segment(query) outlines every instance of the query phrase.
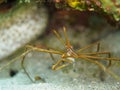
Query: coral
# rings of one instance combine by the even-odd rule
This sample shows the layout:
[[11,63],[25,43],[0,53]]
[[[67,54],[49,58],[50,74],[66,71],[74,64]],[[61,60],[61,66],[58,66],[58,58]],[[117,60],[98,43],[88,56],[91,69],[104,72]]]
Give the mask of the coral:
[[98,12],[102,14],[107,14],[112,17],[117,21],[119,21],[120,19],[120,1],[118,0],[61,0],[58,2],[55,3],[61,3],[62,1],[62,4],[66,4],[65,3],[70,7],[74,9],[82,11],[87,11],[85,10],[90,11]]
[[120,6],[120,1],[118,0],[115,1],[111,0],[74,0],[76,1],[71,0],[67,0],[68,5],[72,7],[73,8],[80,10],[80,11],[87,10],[87,9],[91,11],[97,11],[98,9],[98,12],[100,8],[104,10],[103,11],[109,14],[112,14],[117,21],[120,19],[120,9],[119,4]]

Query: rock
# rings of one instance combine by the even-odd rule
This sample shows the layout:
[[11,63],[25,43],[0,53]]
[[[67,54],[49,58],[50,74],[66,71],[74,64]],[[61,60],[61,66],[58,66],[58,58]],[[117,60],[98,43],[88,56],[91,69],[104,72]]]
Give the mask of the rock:
[[44,7],[41,7],[38,9],[36,4],[27,4],[29,5],[24,5],[19,7],[19,9],[17,6],[16,10],[15,10],[9,15],[1,17],[0,26],[0,60],[8,56],[12,53],[14,52],[21,47],[24,46],[24,45],[37,37],[42,34],[45,29],[45,26],[46,28],[48,18],[47,11]]

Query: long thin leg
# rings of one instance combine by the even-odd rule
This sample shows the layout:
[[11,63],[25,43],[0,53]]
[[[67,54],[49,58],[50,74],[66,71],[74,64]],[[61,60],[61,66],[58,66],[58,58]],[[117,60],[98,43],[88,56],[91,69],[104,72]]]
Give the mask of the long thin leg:
[[53,61],[55,61],[54,57],[53,57],[52,53],[55,54],[57,54],[62,55],[63,53],[63,51],[59,51],[55,50],[51,49],[53,50],[49,49],[43,49],[35,47],[30,45],[26,45],[26,48],[29,48],[34,50],[35,51],[43,52],[48,53],[49,53],[51,58],[52,58]]
[[94,55],[105,54],[109,54],[111,52],[93,52],[89,53],[79,53],[81,54],[90,55]]
[[[38,48],[30,45],[25,45],[27,46],[25,47],[30,49],[24,52],[24,53],[17,57],[12,60],[6,64],[4,66],[0,67],[0,71],[1,70],[8,66],[16,61],[20,58],[23,57],[21,64],[28,77],[29,77],[29,76],[24,66],[24,59],[27,54],[32,51],[37,51],[47,53],[60,54],[60,55],[64,53],[60,51],[50,50]],[[33,81],[32,78],[31,81]]]
[[47,53],[50,53],[62,55],[63,53],[64,52],[54,50],[52,49],[48,49],[50,50],[46,49],[38,48],[30,45],[26,45],[26,48],[29,48],[35,51]]
[[[102,81],[106,80],[105,79],[104,76],[105,74],[103,70],[100,70],[99,74],[101,82]],[[97,46],[97,51],[95,52],[99,52],[100,50],[100,43],[98,43]],[[98,57],[100,54],[97,54]],[[106,54],[108,54],[107,52]],[[104,62],[103,61],[103,63],[104,63]]]
[[[55,59],[52,53],[49,53],[50,56],[53,61],[55,62]],[[49,49],[48,48],[48,50],[49,50]]]
[[[51,52],[53,51],[51,50],[43,49],[34,47],[34,46],[27,45],[26,49],[27,48],[33,49],[31,50],[33,51],[37,51],[44,52],[48,52],[53,60],[54,60],[54,58],[52,54],[53,53],[55,53],[56,55],[56,51]],[[25,53],[21,62],[21,65],[26,74],[30,80],[34,83],[34,81],[29,74],[26,69],[24,65],[25,57],[28,53],[26,53],[26,55]],[[57,52],[58,55],[59,52]]]
[[[107,54],[109,59],[111,58],[111,53],[109,52],[92,52],[90,53],[81,53],[81,54],[90,56],[92,55],[95,56],[93,55],[98,55]],[[112,62],[112,60],[109,60],[107,67],[110,67]]]
[[[110,60],[115,61],[120,61],[120,58],[108,58],[96,56],[93,56],[83,55],[84,57],[97,60],[103,60],[112,61]],[[80,55],[80,57],[81,57],[81,56]]]
[[100,50],[100,41],[97,45],[97,49],[96,52],[99,52]]
[[66,45],[67,47],[71,47],[71,45],[66,32],[66,28],[64,27],[63,27],[65,39]]
[[23,56],[21,63],[21,65],[24,71],[30,80],[34,83],[34,81],[29,74],[26,69],[24,65],[25,58],[28,53],[25,53],[27,54]]
[[52,60],[55,62],[55,59],[52,53],[49,53]]
[[64,41],[61,37],[59,33],[55,30],[53,30],[54,33],[58,39],[61,43],[61,44],[65,45]]
[[95,42],[95,43],[89,45],[82,48],[77,51],[78,53],[82,51],[92,47],[96,45],[97,45],[97,49],[100,49],[98,48],[99,46],[99,42]]
[[20,58],[24,56],[28,53],[32,51],[30,50],[32,49],[28,50],[21,55],[8,62],[8,63],[1,67],[0,66],[0,70],[4,69],[5,68],[16,61]]
[[[108,58],[112,57],[111,56],[111,53],[109,52],[99,52],[100,48],[100,42],[96,42],[96,43],[91,44],[85,47],[78,50],[78,52],[80,52],[87,49],[93,47],[91,46],[97,45],[97,52],[93,53],[88,53],[89,54],[108,54]],[[111,61],[110,59],[107,67],[110,67],[111,65]],[[86,53],[86,54],[87,54],[87,53]]]
[[22,62],[21,60],[21,65],[27,75],[32,82],[34,82],[31,78],[27,71],[26,70],[24,66],[24,63],[25,57],[28,53],[32,51],[31,48],[30,50],[26,50],[23,54],[10,61],[10,62],[6,64],[2,67],[0,69],[1,70],[8,66],[16,61],[20,58],[23,57]]
[[[109,62],[107,66],[108,69],[111,65],[112,63],[112,60],[109,60]],[[111,58],[111,53],[109,51],[108,56],[108,58]]]
[[41,80],[45,82],[44,79],[43,80],[40,76],[36,76],[35,79],[35,81],[32,79],[30,75],[27,71],[24,65],[25,58],[28,53],[27,54],[23,56],[21,63],[21,65],[24,71],[28,77],[31,81],[31,82],[35,83],[36,80]]
[[[53,61],[55,61],[54,57],[53,57],[52,53],[49,53],[50,56]],[[40,48],[43,46],[40,45],[38,45],[34,47]],[[46,48],[47,50],[51,50],[50,49],[44,46],[44,48]],[[58,49],[57,51],[59,51]],[[61,50],[61,52],[62,52],[62,51]]]
[[96,64],[102,69],[108,73],[117,80],[120,80],[120,77],[119,76],[115,74],[103,65],[99,62],[97,61],[92,60],[87,58],[81,58],[92,63]]
[[[99,74],[101,81],[104,81],[105,80],[104,76],[105,74],[103,70],[100,70],[100,74]],[[110,57],[110,52],[105,52],[101,54],[107,54],[109,59]],[[109,60],[108,63],[107,67],[108,69],[111,65],[111,60]],[[99,55],[98,53],[97,55]],[[99,50],[98,51],[99,53]],[[103,61],[103,63],[104,63],[104,62]]]
[[[109,68],[111,65],[112,61],[110,59],[108,62],[107,68]],[[97,52],[99,52],[100,48],[100,43],[98,43],[97,48]],[[111,53],[109,52],[105,53],[108,54],[108,58],[111,58]]]
[[[107,70],[111,65],[111,61],[114,60],[120,60],[120,59],[116,58],[110,58],[110,53],[108,53],[108,58],[98,57],[91,56],[91,58],[89,57],[91,59],[94,59],[94,62],[99,62],[95,60],[105,60],[109,61],[109,62],[106,68]],[[109,73],[114,77],[117,78],[119,78],[113,74],[115,73],[113,73],[109,71],[110,72],[106,71]],[[101,72],[100,74],[103,74],[100,76],[102,81],[104,80],[104,77],[102,77],[104,73]],[[88,58],[88,57],[87,56],[87,58]],[[100,64],[101,64],[101,63],[100,62]]]
[[[58,70],[63,68],[67,66],[72,63],[74,62],[70,60],[61,59],[63,60],[60,60],[52,66],[52,70]],[[68,63],[66,64],[59,65],[63,62],[64,62]]]

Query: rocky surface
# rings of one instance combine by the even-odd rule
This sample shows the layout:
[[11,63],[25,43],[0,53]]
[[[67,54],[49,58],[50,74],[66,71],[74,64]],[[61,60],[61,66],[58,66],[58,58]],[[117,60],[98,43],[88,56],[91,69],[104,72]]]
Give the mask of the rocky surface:
[[11,12],[11,15],[3,15],[3,17],[1,17],[0,24],[0,59],[2,59],[8,56],[14,52],[18,49],[23,46],[27,43],[34,39],[43,33],[47,25],[48,18],[47,11],[45,8],[46,7],[42,7],[38,9],[36,5],[32,3],[27,5],[25,5],[21,6],[21,5],[18,7],[17,8],[15,11]]

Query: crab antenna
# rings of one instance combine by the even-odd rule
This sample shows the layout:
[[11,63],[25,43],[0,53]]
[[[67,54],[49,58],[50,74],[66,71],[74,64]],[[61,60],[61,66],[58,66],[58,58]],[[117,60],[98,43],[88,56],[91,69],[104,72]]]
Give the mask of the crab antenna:
[[61,37],[59,33],[55,30],[53,30],[54,33],[60,42],[64,45],[65,45],[64,41]]
[[64,27],[63,27],[65,39],[66,40],[66,44],[67,46],[71,46],[69,40],[66,32],[66,28]]

